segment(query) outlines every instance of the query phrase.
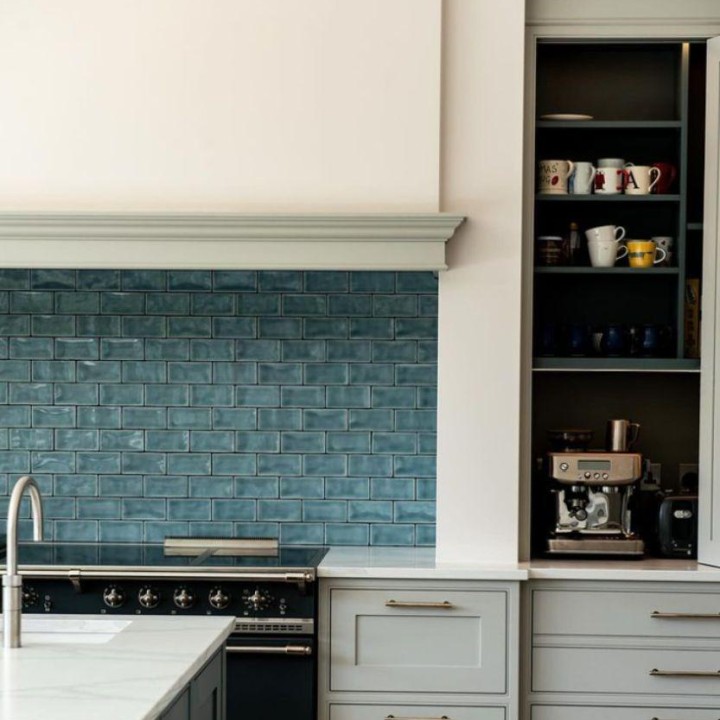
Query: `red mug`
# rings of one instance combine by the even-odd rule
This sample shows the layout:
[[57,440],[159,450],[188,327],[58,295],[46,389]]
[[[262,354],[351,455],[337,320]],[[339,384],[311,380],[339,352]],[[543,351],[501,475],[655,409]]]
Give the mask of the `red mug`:
[[676,180],[677,172],[676,166],[668,162],[656,162],[651,165],[660,170],[661,174],[652,192],[658,194],[669,194]]

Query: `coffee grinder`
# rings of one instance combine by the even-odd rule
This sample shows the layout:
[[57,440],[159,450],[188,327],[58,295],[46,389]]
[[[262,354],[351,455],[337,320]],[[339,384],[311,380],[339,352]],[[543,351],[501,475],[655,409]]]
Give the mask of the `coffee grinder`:
[[644,542],[632,529],[631,501],[642,474],[642,455],[630,452],[584,451],[548,452],[546,474],[555,497],[555,524],[547,543],[547,552],[554,555],[577,555],[638,557],[644,554]]

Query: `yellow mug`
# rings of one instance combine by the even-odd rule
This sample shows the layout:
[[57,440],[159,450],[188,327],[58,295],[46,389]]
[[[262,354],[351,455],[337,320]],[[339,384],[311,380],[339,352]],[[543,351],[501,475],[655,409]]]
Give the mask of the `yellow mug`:
[[[664,261],[666,257],[666,253],[664,249],[658,247],[654,241],[650,240],[627,240],[626,245],[628,252],[628,259],[630,267],[639,268],[648,268]],[[661,254],[660,258],[657,254]]]

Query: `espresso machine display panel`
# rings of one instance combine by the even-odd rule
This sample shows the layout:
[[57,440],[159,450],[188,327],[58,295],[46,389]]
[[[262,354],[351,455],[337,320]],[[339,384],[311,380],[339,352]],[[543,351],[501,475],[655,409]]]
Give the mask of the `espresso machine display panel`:
[[580,452],[548,453],[548,472],[549,488],[555,495],[555,524],[547,545],[550,554],[640,556],[644,551],[644,543],[632,530],[631,499],[642,474],[642,456],[636,453]]

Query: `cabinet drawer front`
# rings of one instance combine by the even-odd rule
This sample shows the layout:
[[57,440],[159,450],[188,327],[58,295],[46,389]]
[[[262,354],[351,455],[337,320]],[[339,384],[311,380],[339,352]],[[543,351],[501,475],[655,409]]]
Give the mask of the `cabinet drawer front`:
[[335,589],[331,591],[330,688],[337,691],[429,692],[504,693],[506,685],[506,618],[507,594],[502,591],[467,592],[431,590],[389,590]]
[[536,590],[533,594],[533,634],[616,636],[620,637],[635,636],[720,638],[720,593],[705,592],[693,593],[655,592],[578,591],[566,590]]
[[505,709],[501,707],[438,706],[420,706],[334,704],[330,708],[330,720],[441,720],[441,718],[449,720],[505,720]]
[[532,709],[531,720],[720,720],[720,711],[712,709],[669,708],[647,707],[624,708],[591,706],[544,706],[534,705]]
[[[538,692],[556,692],[665,695],[720,695],[720,651],[709,651],[661,649],[569,648],[542,647],[533,650],[532,689]],[[652,675],[653,670],[674,675]],[[692,675],[688,677],[687,673],[701,673],[708,676]]]

